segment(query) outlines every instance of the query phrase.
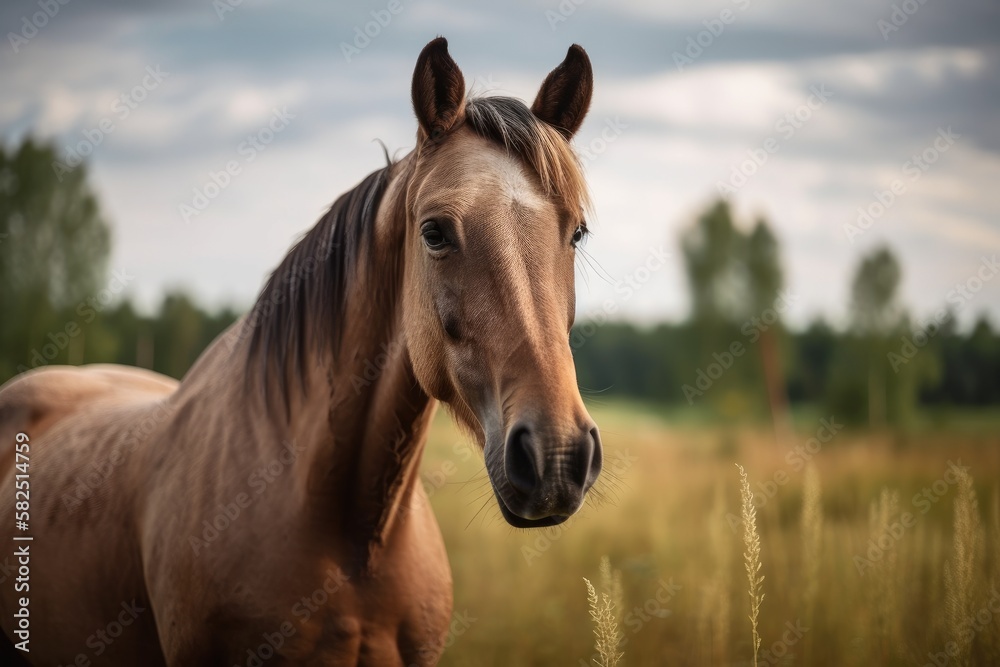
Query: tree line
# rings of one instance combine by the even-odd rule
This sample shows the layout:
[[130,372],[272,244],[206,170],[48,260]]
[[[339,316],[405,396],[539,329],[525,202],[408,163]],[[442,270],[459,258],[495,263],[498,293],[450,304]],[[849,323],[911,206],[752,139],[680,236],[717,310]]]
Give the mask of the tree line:
[[[983,315],[968,332],[960,330],[953,315],[973,298],[972,285],[959,286],[931,319],[914,323],[898,299],[902,268],[889,248],[883,247],[860,259],[852,285],[849,325],[840,330],[819,319],[800,331],[788,330],[782,316],[797,296],[785,283],[778,240],[765,220],[757,220],[746,232],[736,222],[726,201],[715,202],[684,231],[680,239],[692,309],[687,321],[644,327],[625,322],[579,322],[571,338],[581,389],[594,394],[628,396],[662,404],[708,408],[718,414],[770,416],[780,428],[794,405],[821,405],[845,420],[881,426],[908,424],[921,407],[980,407],[1000,405],[1000,336]],[[55,146],[28,137],[15,147],[0,146],[0,297],[0,382],[31,369],[52,364],[109,362],[135,365],[180,378],[209,343],[240,316],[236,309],[205,310],[185,292],[168,293],[153,315],[140,314],[127,296],[131,277],[127,272],[106,273],[112,233],[87,179],[87,164],[57,175]]]
[[851,285],[850,320],[841,331],[819,318],[800,331],[788,330],[782,316],[796,298],[794,289],[784,284],[779,243],[765,220],[757,220],[746,233],[735,223],[729,204],[718,200],[686,229],[680,239],[691,302],[691,314],[687,322],[641,327],[628,323],[581,323],[587,335],[572,340],[580,385],[588,391],[624,395],[679,405],[702,406],[725,415],[770,414],[780,429],[793,405],[818,405],[848,422],[881,426],[911,424],[921,408],[978,408],[1000,405],[1000,337],[984,314],[979,316],[969,331],[959,330],[956,314],[971,303],[983,283],[975,277],[997,272],[997,266],[970,267],[970,282],[955,287],[938,310],[927,319],[914,321],[898,298],[903,269],[889,247],[881,247],[860,258]]

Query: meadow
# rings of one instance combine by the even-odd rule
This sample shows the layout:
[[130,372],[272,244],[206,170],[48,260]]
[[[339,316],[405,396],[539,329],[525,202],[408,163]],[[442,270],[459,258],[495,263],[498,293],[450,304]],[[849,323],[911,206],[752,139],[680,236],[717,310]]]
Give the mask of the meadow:
[[501,520],[480,457],[443,411],[438,413],[423,464],[423,478],[443,531],[455,581],[455,617],[442,665],[598,665],[584,576],[601,590],[599,564],[603,555],[620,574],[620,599],[614,611],[622,639],[620,665],[754,665],[738,463],[745,467],[756,510],[763,594],[758,617],[760,644],[755,664],[850,665],[1000,665],[1000,420],[992,414],[928,418],[919,431],[874,433],[843,428],[832,415],[796,414],[794,433],[778,443],[769,428],[714,421],[691,413],[611,401],[590,404],[605,445],[605,473],[588,505],[563,526],[534,531],[514,530]]

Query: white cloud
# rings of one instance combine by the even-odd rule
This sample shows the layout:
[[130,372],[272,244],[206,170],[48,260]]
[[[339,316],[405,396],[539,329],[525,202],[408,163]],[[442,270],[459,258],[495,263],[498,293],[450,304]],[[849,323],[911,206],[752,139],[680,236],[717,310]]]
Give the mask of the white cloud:
[[[178,17],[134,18],[109,23],[100,39],[82,31],[45,34],[1,73],[0,125],[21,128],[28,122],[43,135],[70,138],[108,114],[111,101],[140,81],[146,66],[160,64],[172,74],[94,153],[96,186],[117,230],[113,265],[134,268],[137,291],[151,305],[166,286],[185,284],[213,303],[234,300],[246,306],[294,238],[313,224],[328,203],[381,163],[381,150],[371,139],[383,138],[391,151],[412,146],[415,127],[409,100],[409,80],[418,48],[400,37],[410,30],[462,28],[466,80],[499,84],[499,91],[531,100],[546,73],[557,63],[522,55],[523,47],[506,40],[519,59],[482,63],[473,47],[478,39],[492,38],[488,14],[439,2],[409,6],[388,32],[351,64],[345,63],[336,45],[352,29],[350,20],[331,34],[327,61],[308,50],[286,54],[274,48],[275,67],[265,69],[227,53],[221,35],[255,16],[256,7],[242,6],[221,25],[210,7]],[[968,48],[892,49],[800,59],[701,62],[679,73],[669,57],[674,45],[663,45],[659,73],[647,61],[602,68],[599,53],[629,48],[630,34],[597,31],[591,53],[600,74],[592,112],[579,138],[584,146],[599,137],[607,119],[618,117],[629,127],[587,166],[597,208],[589,251],[614,281],[630,273],[644,261],[651,245],[665,245],[675,253],[672,262],[621,308],[627,315],[647,319],[684,316],[687,292],[676,236],[716,195],[715,187],[776,132],[776,122],[805,103],[811,84],[825,83],[835,94],[761,165],[732,199],[738,216],[747,223],[760,213],[772,221],[782,242],[788,282],[803,295],[791,318],[799,324],[816,311],[842,315],[851,273],[860,253],[883,240],[899,250],[904,266],[906,296],[921,312],[941,301],[936,285],[948,285],[981,251],[998,247],[1000,208],[993,191],[1000,174],[1000,156],[974,145],[971,135],[952,149],[853,246],[842,229],[873,196],[900,175],[902,163],[933,140],[937,121],[911,131],[924,112],[894,104],[887,96],[915,90],[930,94],[956,82],[979,82],[991,74],[984,53]],[[764,27],[800,38],[818,35],[826,39],[867,30],[881,43],[874,22],[887,8],[851,0],[847,6],[753,0],[733,28]],[[182,223],[176,207],[235,155],[237,142],[266,123],[272,107],[286,105],[298,118],[190,226]],[[614,6],[639,21],[698,25],[734,3],[686,4],[638,1]],[[202,65],[159,63],[157,55],[172,51],[148,42],[153,35],[174,44],[185,38],[210,54]],[[580,311],[588,312],[618,294],[594,274],[580,286]],[[576,12],[564,35],[609,16],[595,7]],[[966,111],[967,100],[941,98],[942,117]],[[540,12],[558,3],[540,3],[535,29],[548,31]],[[341,10],[310,7],[316,20]]]
[[890,9],[864,0],[845,0],[835,3],[804,3],[793,0],[711,0],[699,3],[673,3],[660,0],[629,0],[616,5],[623,11],[641,19],[652,19],[670,23],[691,24],[701,28],[704,22],[719,17],[720,13],[726,10],[733,12],[735,19],[732,26],[748,26],[792,30],[801,35],[834,33],[855,36],[861,26],[871,31],[871,35],[879,35],[875,21],[889,14]]

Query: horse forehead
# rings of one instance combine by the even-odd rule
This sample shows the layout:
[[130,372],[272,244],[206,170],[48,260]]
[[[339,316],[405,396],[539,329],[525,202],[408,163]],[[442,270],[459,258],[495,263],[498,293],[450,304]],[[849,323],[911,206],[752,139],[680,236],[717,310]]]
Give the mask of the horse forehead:
[[543,194],[537,180],[518,158],[496,151],[491,155],[481,156],[484,165],[465,220],[466,232],[469,237],[478,237],[503,254],[530,255],[531,246],[544,246],[558,237],[559,217],[556,205]]
[[538,215],[543,213],[547,207],[547,201],[529,175],[527,170],[518,159],[512,156],[502,154],[497,151],[484,157],[491,163],[490,180],[495,182],[497,205],[510,208],[520,213],[532,213]]
[[433,170],[439,177],[438,184],[446,188],[464,191],[462,199],[477,208],[513,208],[525,213],[540,215],[554,209],[553,203],[545,196],[535,176],[519,157],[487,139],[468,132],[459,134],[441,153]]

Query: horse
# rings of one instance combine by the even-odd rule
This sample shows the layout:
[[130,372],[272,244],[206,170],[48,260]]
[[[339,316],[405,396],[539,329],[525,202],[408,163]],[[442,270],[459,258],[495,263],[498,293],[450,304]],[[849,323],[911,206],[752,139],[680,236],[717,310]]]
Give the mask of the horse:
[[[17,547],[17,587],[10,576],[0,592],[0,617],[9,653],[39,665],[434,665],[440,659],[452,617],[452,581],[444,543],[417,470],[436,405],[443,403],[482,450],[486,472],[503,519],[518,528],[554,526],[576,513],[601,472],[601,437],[578,391],[569,337],[575,313],[574,256],[587,231],[588,189],[571,142],[589,108],[594,80],[589,57],[575,44],[544,80],[531,107],[512,97],[467,95],[463,76],[442,37],[427,43],[416,61],[410,93],[418,127],[415,148],[341,195],[272,272],[253,307],[207,348],[180,382],[148,371],[113,365],[56,367],[24,373],[0,388],[0,438],[5,452],[0,486],[1,542]],[[30,492],[30,506],[15,503],[16,490]]]

